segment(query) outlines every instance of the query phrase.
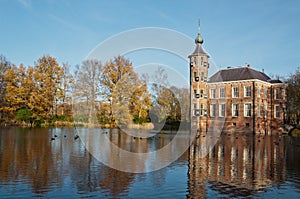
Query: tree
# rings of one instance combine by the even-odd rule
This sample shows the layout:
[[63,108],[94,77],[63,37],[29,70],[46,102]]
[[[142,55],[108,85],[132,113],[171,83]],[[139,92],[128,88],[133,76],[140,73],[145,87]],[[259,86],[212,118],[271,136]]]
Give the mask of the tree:
[[5,78],[6,71],[11,68],[11,64],[6,59],[3,55],[0,55],[0,122],[3,118],[4,110],[4,106],[6,106],[5,96],[6,94],[6,88],[7,84],[4,78]]
[[5,100],[6,104],[4,108],[4,109],[8,115],[9,118],[13,118],[14,115],[16,111],[17,110],[23,107],[26,107],[28,101],[29,93],[30,92],[27,87],[26,83],[27,79],[27,72],[25,67],[22,64],[18,67],[13,66],[7,70],[4,77],[4,81],[6,82],[5,96]]
[[167,123],[177,123],[183,121],[189,121],[189,106],[190,108],[189,92],[187,88],[179,88],[175,86],[169,86],[168,75],[164,69],[159,66],[156,72],[155,70],[155,74],[153,78],[155,83],[152,86],[153,95],[152,101],[153,107],[156,108],[155,112],[159,123],[165,119]]
[[159,123],[161,122],[170,116],[171,112],[171,108],[170,99],[172,97],[172,93],[168,87],[169,87],[168,76],[166,72],[162,67],[158,67],[157,72],[156,70],[153,78],[155,83],[152,86],[152,90],[153,94],[152,97],[152,106],[155,113],[156,114],[155,118],[157,118],[157,122]]
[[136,73],[135,73],[131,62],[122,56],[119,56],[105,64],[101,78],[101,83],[103,86],[103,99],[110,104],[111,109],[110,112],[110,120],[111,124],[115,124],[115,120],[119,126],[125,127],[134,120],[134,115],[145,118],[150,107],[150,100],[147,88],[145,81],[141,81]]
[[286,82],[287,84],[287,117],[288,123],[294,123],[299,124],[300,120],[300,69],[298,68],[294,74],[290,75]]
[[100,98],[101,90],[100,78],[102,71],[103,66],[100,61],[96,60],[85,60],[75,73],[74,79],[73,90],[73,94],[74,100],[73,104],[74,110],[74,116],[77,117],[76,119],[84,117],[87,118],[87,122],[91,124],[95,124],[97,120],[96,117],[97,100],[101,99]]
[[151,107],[151,95],[148,91],[147,85],[145,80],[137,80],[136,88],[131,96],[131,98],[129,102],[130,112],[134,119],[134,122],[140,124],[146,122],[148,118],[148,113]]
[[62,66],[63,74],[62,76],[60,88],[58,88],[56,95],[56,102],[55,111],[55,115],[64,115],[68,117],[72,116],[72,114],[70,114],[70,106],[72,97],[71,94],[71,87],[74,81],[74,79],[69,70],[70,66],[66,63],[63,63]]
[[55,105],[56,101],[56,97],[57,93],[60,88],[63,71],[61,67],[57,63],[56,59],[50,56],[43,56],[35,62],[35,66],[30,74],[32,76],[35,87],[31,89],[31,94],[29,100],[28,107],[32,112],[33,116],[37,119],[50,119],[54,114]]

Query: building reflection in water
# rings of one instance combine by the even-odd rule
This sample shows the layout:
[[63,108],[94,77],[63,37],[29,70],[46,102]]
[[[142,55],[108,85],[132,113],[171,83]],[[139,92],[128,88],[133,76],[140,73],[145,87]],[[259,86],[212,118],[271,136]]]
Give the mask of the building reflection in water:
[[250,196],[264,190],[264,188],[270,187],[271,185],[283,183],[286,177],[285,150],[284,139],[279,136],[255,136],[227,135],[225,134],[218,138],[219,140],[215,146],[208,155],[203,158],[200,158],[202,145],[206,142],[203,140],[216,139],[212,137],[199,137],[189,149],[188,192],[187,198],[203,198],[207,197],[207,186],[212,190],[217,192],[219,194],[223,194],[228,197],[241,197]]
[[[167,185],[170,190],[166,194],[173,194],[178,187],[183,189],[183,195],[187,194],[187,198],[204,198],[209,196],[226,197],[237,197],[252,196],[266,190],[269,186],[279,186],[287,180],[287,170],[299,173],[299,147],[291,147],[294,138],[286,136],[261,136],[222,135],[209,154],[200,159],[201,153],[205,153],[202,149],[206,139],[211,142],[214,138],[209,136],[197,138],[192,146],[175,162],[168,167],[154,172],[143,174],[126,173],[109,168],[96,160],[87,150],[79,140],[74,140],[74,129],[0,129],[0,175],[1,191],[6,187],[15,187],[21,184],[23,188],[31,190],[23,197],[44,196],[66,198],[74,196],[87,197],[96,196],[100,193],[105,197],[121,198],[138,193],[145,194],[142,189],[146,188],[146,194],[157,197],[156,192]],[[117,132],[108,135],[117,146],[129,151],[138,152],[148,152],[166,146],[172,139],[171,135],[162,135],[155,139],[135,139],[128,135]],[[173,170],[172,176],[176,178],[183,173],[175,173],[184,167],[184,172],[188,171],[186,184],[177,185],[172,181],[168,180],[168,172]],[[136,189],[133,194],[131,189],[134,185],[141,189]],[[148,187],[139,187],[139,185],[146,182]],[[117,158],[115,154],[111,154],[110,159]],[[299,186],[299,182],[295,181],[294,186]],[[49,140],[56,135],[54,142]],[[95,138],[90,142],[98,142]],[[136,165],[141,168],[144,165]],[[166,191],[162,189],[161,194]]]

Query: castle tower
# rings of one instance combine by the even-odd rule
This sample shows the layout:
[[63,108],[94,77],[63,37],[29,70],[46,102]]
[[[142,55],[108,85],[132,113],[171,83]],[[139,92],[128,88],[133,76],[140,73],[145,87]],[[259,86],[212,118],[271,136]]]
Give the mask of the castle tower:
[[188,57],[190,60],[190,87],[191,109],[191,124],[192,130],[198,132],[203,133],[207,132],[208,118],[207,114],[208,106],[208,96],[207,83],[209,63],[208,64],[209,55],[202,49],[203,40],[200,34],[200,21],[198,27],[198,34],[195,40],[196,47],[193,53]]

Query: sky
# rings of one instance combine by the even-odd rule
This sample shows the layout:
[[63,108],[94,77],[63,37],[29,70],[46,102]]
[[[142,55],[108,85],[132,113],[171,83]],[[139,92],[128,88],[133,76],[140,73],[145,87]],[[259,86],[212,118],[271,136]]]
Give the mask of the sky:
[[[22,64],[32,66],[37,59],[44,55],[50,55],[56,57],[59,63],[65,62],[73,66],[80,64],[97,45],[113,36],[135,28],[154,27],[166,28],[177,31],[193,39],[197,36],[198,20],[200,18],[201,34],[204,40],[204,48],[210,55],[217,68],[221,68],[243,66],[247,63],[257,70],[263,70],[269,75],[279,75],[285,77],[296,71],[300,64],[300,33],[300,0],[254,0],[250,1],[230,0],[212,0],[180,1],[176,0],[170,1],[156,1],[112,0],[108,1],[94,0],[0,0],[0,54],[4,55],[9,61],[17,65]],[[140,52],[133,55],[128,56],[134,64],[143,64],[149,62],[158,62],[165,57],[157,52],[147,57]],[[175,68],[182,67],[187,71],[190,67],[182,61],[179,65],[174,64]],[[191,44],[191,54],[195,46]]]

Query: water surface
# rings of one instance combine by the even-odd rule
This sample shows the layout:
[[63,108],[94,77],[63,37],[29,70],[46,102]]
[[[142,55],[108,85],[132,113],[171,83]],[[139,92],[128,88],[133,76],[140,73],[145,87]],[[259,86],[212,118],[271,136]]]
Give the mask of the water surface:
[[[176,161],[164,169],[152,172],[140,174],[123,172],[112,169],[97,161],[86,149],[80,139],[74,139],[76,133],[75,129],[62,129],[58,128],[40,129],[24,129],[11,128],[7,129],[0,129],[0,198],[29,198],[33,197],[52,198],[182,198],[250,197],[261,198],[300,198],[300,139],[287,136],[248,136],[222,135],[210,153],[202,159],[200,155],[203,151],[204,140],[216,139],[210,136],[198,138],[192,146]],[[138,150],[143,152],[152,151],[162,147],[169,143],[173,136],[172,134],[161,135],[153,139],[136,139],[122,133],[114,133],[110,130],[109,135],[119,147],[134,151]],[[112,158],[117,154],[111,154]]]

